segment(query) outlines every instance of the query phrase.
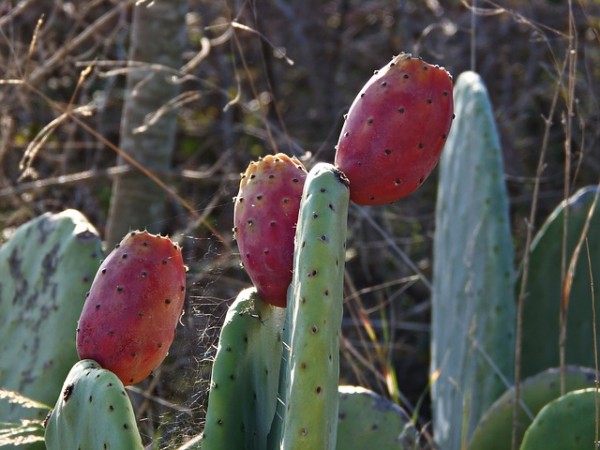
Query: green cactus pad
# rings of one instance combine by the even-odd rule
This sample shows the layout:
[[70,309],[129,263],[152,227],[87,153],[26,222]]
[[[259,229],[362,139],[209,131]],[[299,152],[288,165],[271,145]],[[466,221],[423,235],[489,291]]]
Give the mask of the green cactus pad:
[[484,412],[506,389],[512,380],[515,312],[513,249],[509,223],[508,199],[503,176],[502,152],[487,91],[479,75],[473,72],[465,72],[459,76],[454,91],[456,116],[440,161],[434,252],[432,307],[432,357],[431,370],[434,434],[441,449],[458,449],[468,439]]
[[339,386],[339,404],[337,438],[337,444],[336,449],[340,450],[349,449],[367,449],[371,448],[379,450],[412,450],[417,448],[418,433],[407,414],[402,408],[372,391],[361,387],[351,386]]
[[520,450],[579,450],[595,448],[596,409],[597,393],[596,388],[591,388],[570,392],[546,405],[539,413],[525,433]]
[[[514,387],[504,393],[490,408],[482,418],[474,432],[468,450],[510,450],[512,442]],[[521,383],[520,394],[521,403],[526,406],[527,411],[521,407],[519,416],[520,426],[517,442],[521,442],[524,432],[531,423],[533,418],[546,404],[560,396],[560,372],[558,368],[552,368],[525,380]],[[565,391],[570,391],[594,386],[595,373],[593,369],[576,366],[567,366],[565,372]]]
[[282,444],[282,450],[303,449],[314,449],[325,450],[335,448],[337,423],[339,370],[339,338],[343,309],[343,290],[345,247],[349,193],[346,177],[332,165],[320,162],[310,170],[304,187],[295,239],[296,245],[291,293],[288,303],[290,318],[290,351],[288,365],[287,392],[283,400],[286,406]]
[[111,372],[101,368],[94,360],[82,360],[75,364],[66,379],[59,397],[46,425],[45,441],[48,450],[82,449],[91,450],[134,450],[143,448],[131,403],[123,385],[117,376]]
[[275,412],[276,407],[282,344],[281,335],[286,310],[263,302],[258,296],[254,287],[242,291],[228,311],[221,331],[217,352],[212,371],[211,383],[205,427],[202,439],[193,448],[199,448],[203,450],[246,449],[250,450],[266,448],[266,440]]
[[[532,243],[523,319],[522,367],[523,376],[528,376],[550,367],[559,366],[559,312],[562,291],[561,276],[561,262],[565,209],[569,208],[567,228],[567,266],[580,236],[589,211],[599,188],[595,185],[580,190],[556,208],[539,230]],[[585,245],[579,256],[573,280],[567,318],[567,329],[565,359],[567,364],[575,364],[590,367],[594,367],[594,347],[592,326],[591,283],[587,258],[587,251]],[[597,284],[600,278],[600,205],[597,205],[591,220],[587,237],[593,278]],[[596,294],[596,310],[600,312],[600,296]],[[600,329],[600,317],[595,325]]]
[[[78,359],[75,343],[75,331],[86,293],[103,257],[100,239],[97,232],[82,214],[74,210],[67,210],[58,214],[47,213],[20,226],[7,242],[0,247],[0,389],[9,390],[46,405],[53,404],[67,374]],[[20,419],[42,420],[48,412],[41,409],[23,409],[17,404],[0,401],[0,417],[2,421],[17,423]]]

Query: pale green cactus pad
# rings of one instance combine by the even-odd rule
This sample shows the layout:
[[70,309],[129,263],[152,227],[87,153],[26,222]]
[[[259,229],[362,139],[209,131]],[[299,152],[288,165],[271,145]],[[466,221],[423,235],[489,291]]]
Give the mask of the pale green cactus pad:
[[[504,393],[490,408],[483,417],[474,432],[468,450],[506,450],[511,448],[512,442],[514,387]],[[547,404],[560,396],[560,372],[558,368],[552,368],[522,381],[521,385],[520,396],[522,407],[520,408],[518,436],[517,443],[521,442],[524,432],[531,423],[536,414]],[[568,365],[565,369],[565,392],[594,386],[595,374],[594,369]]]
[[336,450],[349,449],[406,450],[413,450],[417,448],[418,438],[418,433],[406,412],[400,407],[389,400],[365,388],[354,386],[339,386],[339,403],[337,441]]
[[502,153],[491,106],[484,83],[475,72],[465,72],[459,76],[455,86],[455,119],[440,160],[434,248],[432,307],[432,360],[431,367],[434,437],[442,450],[459,449],[468,439],[483,414],[511,383],[513,373],[515,308],[513,250],[509,219],[508,199],[504,179]]
[[541,410],[525,433],[520,450],[581,450],[598,448],[595,445],[596,411],[597,393],[596,388],[589,388],[570,392],[548,404]]
[[[97,232],[82,214],[74,210],[67,210],[58,214],[47,213],[20,226],[6,243],[0,247],[0,389],[14,392],[40,403],[52,405],[55,401],[64,380],[71,367],[78,360],[75,343],[75,335],[77,323],[87,291],[103,257],[100,239]],[[24,409],[17,404],[0,400],[0,421],[15,423],[22,419],[43,420],[48,411],[36,408]]]
[[329,163],[319,163],[311,169],[305,182],[295,238],[294,271],[288,300],[289,318],[289,359],[286,364],[287,369],[286,392],[281,401],[286,405],[281,449],[288,450],[317,449],[326,450],[335,448],[337,425],[339,370],[339,337],[343,312],[343,289],[345,258],[345,245],[349,199],[348,181],[342,173]]
[[48,450],[84,449],[89,450],[139,450],[143,448],[131,403],[122,383],[116,375],[100,367],[94,360],[82,360],[75,364],[65,380],[59,397],[46,425],[45,441]]
[[[561,268],[562,264],[564,219],[568,207],[566,242],[566,263],[567,267],[583,230],[584,224],[599,189],[597,186],[590,186],[580,190],[557,207],[541,227],[532,243],[523,319],[522,372],[524,376],[529,376],[550,367],[559,366],[559,311],[561,302],[562,286]],[[591,218],[587,240],[579,255],[573,279],[567,317],[567,330],[565,356],[566,363],[594,367],[594,351],[592,313],[590,268],[596,286],[600,277],[600,204],[595,207]],[[596,294],[596,310],[600,312],[600,295]],[[596,328],[600,329],[600,316],[597,316]],[[588,266],[588,248],[591,264]]]
[[255,288],[248,288],[241,292],[228,311],[221,332],[212,372],[208,407],[203,437],[189,448],[202,448],[203,450],[244,449],[252,450],[265,448],[268,434],[275,414],[282,347],[281,334],[285,316],[285,309],[273,306],[263,302],[257,294]]

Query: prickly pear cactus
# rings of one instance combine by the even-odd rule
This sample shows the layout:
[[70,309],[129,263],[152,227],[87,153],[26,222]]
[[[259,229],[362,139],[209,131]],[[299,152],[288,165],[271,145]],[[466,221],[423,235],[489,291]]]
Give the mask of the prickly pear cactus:
[[281,448],[285,450],[314,449],[326,450],[335,448],[337,423],[339,370],[339,336],[342,318],[345,245],[349,199],[348,183],[344,175],[330,164],[318,163],[309,173],[304,188],[295,239],[294,270],[290,293],[290,334],[288,370],[286,395],[282,400],[286,407]]
[[[506,450],[511,448],[512,440],[514,388],[511,388],[502,395],[490,408],[482,418],[474,432],[468,450]],[[523,406],[520,410],[520,427],[517,443],[521,442],[524,432],[537,414],[546,404],[560,396],[560,372],[558,368],[551,368],[521,382],[520,399]],[[567,366],[565,373],[565,388],[567,392],[579,389],[594,387],[595,370],[578,366]]]
[[205,450],[240,449],[265,449],[267,436],[275,413],[282,346],[281,335],[286,310],[264,303],[257,294],[255,288],[249,288],[241,292],[228,311],[221,332],[215,360],[213,365],[206,422],[202,438],[196,445],[189,447]]
[[456,118],[440,160],[440,174],[436,213],[436,226],[434,246],[434,272],[432,302],[432,357],[431,370],[434,434],[441,449],[461,449],[461,443],[467,441],[484,412],[505,390],[513,375],[513,359],[515,308],[512,237],[510,233],[507,195],[503,177],[502,153],[486,88],[477,73],[465,72],[459,76],[454,90]]
[[283,308],[286,304],[287,289],[291,281],[294,249],[294,235],[299,212],[299,206],[307,171],[298,159],[280,153],[275,155],[268,155],[256,162],[251,162],[241,179],[239,191],[234,203],[234,231],[242,263],[260,296],[266,302]]
[[144,379],[163,362],[174,338],[176,326],[181,316],[185,297],[186,271],[180,247],[168,238],[143,231],[129,232],[103,262],[93,281],[77,326],[77,350],[81,359],[93,359],[118,376],[125,385],[137,383]]
[[570,392],[546,405],[538,414],[533,422],[525,433],[520,450],[577,450],[598,448],[595,444],[596,412],[596,400],[597,395],[596,388],[589,388]]
[[[527,290],[523,318],[522,369],[524,377],[559,364],[559,311],[562,291],[561,278],[561,260],[565,209],[569,207],[567,230],[567,265],[579,238],[590,209],[599,188],[595,185],[580,190],[557,207],[540,229],[532,242]],[[566,363],[583,365],[590,367],[594,367],[594,347],[591,314],[591,282],[587,258],[587,251],[585,245],[579,256],[573,280],[567,317]],[[587,241],[591,262],[591,268],[594,280],[600,280],[600,205],[597,206],[591,219]],[[600,309],[600,296],[596,295],[596,309]],[[600,328],[600,317],[595,325]]]
[[403,53],[393,58],[386,66],[376,71],[361,90],[351,105],[339,137],[334,163],[349,177],[351,200],[359,204],[378,205],[394,202],[408,195],[418,188],[429,175],[437,163],[448,134],[453,118],[452,78],[448,72],[438,66],[429,64],[419,58]]
[[371,448],[379,450],[412,450],[417,449],[418,433],[405,411],[394,403],[365,388],[353,386],[339,386],[339,405],[337,439],[336,449],[340,450],[347,449],[366,449]]
[[[100,239],[97,232],[82,214],[74,210],[67,210],[58,214],[47,213],[20,226],[8,241],[0,247],[0,389],[10,390],[41,403],[49,405],[53,404],[65,378],[70,369],[78,359],[74,339],[77,320],[81,311],[86,293],[103,256]],[[16,422],[20,419],[43,419],[47,412],[39,409],[23,409],[16,404],[0,401],[0,421]]]
[[46,425],[45,441],[48,450],[82,449],[91,450],[134,450],[143,448],[131,403],[122,383],[116,375],[109,371],[101,368],[94,360],[82,360],[75,364],[65,380],[59,397]]

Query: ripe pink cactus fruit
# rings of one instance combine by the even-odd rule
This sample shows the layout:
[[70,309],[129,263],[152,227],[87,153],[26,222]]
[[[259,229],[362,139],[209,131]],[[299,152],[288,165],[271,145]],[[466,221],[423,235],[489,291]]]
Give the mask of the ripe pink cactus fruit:
[[125,385],[135,384],[143,380],[163,362],[175,337],[175,329],[182,313],[185,295],[186,268],[183,262],[181,247],[166,237],[151,234],[145,231],[135,231],[126,235],[100,266],[84,305],[77,328],[77,348],[80,359],[93,359],[104,368],[116,374]]
[[349,179],[351,200],[358,204],[375,205],[392,203],[410,194],[421,185],[436,165],[450,129],[453,117],[453,103],[452,76],[444,69],[427,63],[422,60],[403,53],[375,73],[362,89],[351,105],[341,132],[336,151],[335,165],[343,171]]
[[295,227],[297,222],[302,191],[307,173],[306,169],[298,159],[280,153],[275,155],[269,155],[256,162],[251,162],[241,180],[238,194],[235,199],[234,208],[234,231],[242,262],[260,297],[267,303],[285,308],[287,290],[292,278]]

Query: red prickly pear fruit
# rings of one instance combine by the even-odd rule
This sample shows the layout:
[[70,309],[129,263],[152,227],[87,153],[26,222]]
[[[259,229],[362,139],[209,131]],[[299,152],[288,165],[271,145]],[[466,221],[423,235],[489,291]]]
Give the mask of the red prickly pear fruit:
[[307,173],[306,169],[298,159],[280,153],[275,155],[269,155],[256,162],[251,162],[241,180],[238,194],[234,201],[234,231],[243,266],[257,290],[258,295],[267,303],[280,307],[285,307],[287,302],[286,295],[292,277],[295,230],[299,212],[301,196]]
[[427,63],[404,52],[375,73],[362,89],[351,105],[341,132],[336,150],[335,165],[346,174],[350,182],[350,197],[355,203],[365,205],[378,205],[392,203],[410,194],[420,186],[436,165],[449,132],[454,114],[452,82],[452,77],[445,69]]
[[117,375],[124,385],[136,384],[144,379],[163,362],[173,341],[177,324],[182,312],[185,295],[186,268],[183,262],[181,247],[166,237],[151,234],[145,231],[135,231],[128,233],[103,262],[93,281],[80,317],[77,330],[77,349],[80,359],[91,359]]

